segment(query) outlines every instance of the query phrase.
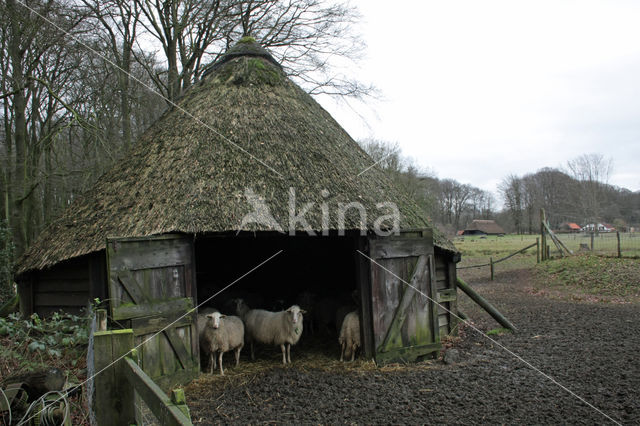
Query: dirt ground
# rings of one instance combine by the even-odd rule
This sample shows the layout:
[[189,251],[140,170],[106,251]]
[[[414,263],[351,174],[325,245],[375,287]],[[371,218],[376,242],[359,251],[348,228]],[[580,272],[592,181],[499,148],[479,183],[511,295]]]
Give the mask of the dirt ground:
[[[185,389],[195,424],[234,423],[333,423],[366,424],[374,423],[521,424],[587,424],[617,422],[625,424],[640,424],[640,305],[559,300],[531,291],[528,270],[501,274],[492,282],[469,279],[470,283],[519,328],[519,332],[491,336],[495,342],[468,326],[463,329],[464,337],[453,344],[459,355],[456,362],[446,365],[440,360],[429,361],[410,366],[391,366],[379,368],[364,360],[344,367],[334,360],[338,349],[327,347],[313,358],[300,347],[292,348],[293,366],[281,367],[275,347],[258,369],[244,354],[238,369],[230,366],[225,377],[204,375]],[[460,292],[460,307],[483,333],[498,328],[498,324]],[[541,371],[532,370],[523,360]]]

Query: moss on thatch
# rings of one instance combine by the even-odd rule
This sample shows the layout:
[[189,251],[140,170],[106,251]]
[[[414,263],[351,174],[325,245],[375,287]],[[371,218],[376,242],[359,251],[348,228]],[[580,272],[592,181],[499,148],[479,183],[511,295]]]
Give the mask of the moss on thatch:
[[[64,260],[104,249],[106,236],[146,236],[172,232],[197,233],[236,231],[244,216],[254,210],[246,197],[247,188],[265,200],[275,218],[285,231],[289,230],[289,207],[290,187],[295,189],[297,213],[308,203],[315,203],[305,216],[312,229],[323,230],[323,204],[330,209],[330,229],[339,229],[337,213],[339,203],[360,202],[369,215],[363,227],[354,211],[346,217],[344,229],[373,229],[375,217],[390,213],[377,205],[388,200],[396,203],[401,213],[401,228],[430,228],[423,212],[375,166],[359,176],[360,172],[370,167],[373,161],[321,106],[285,76],[281,68],[264,55],[226,55],[204,78],[181,98],[177,108],[172,108],[144,133],[130,153],[97,181],[94,187],[70,206],[63,215],[47,228],[19,261],[18,272],[47,267]],[[436,244],[448,250],[456,250],[450,242],[436,234]],[[273,230],[254,224],[246,224],[244,230]],[[255,44],[243,43],[250,51],[265,50]],[[299,224],[294,229],[305,231]]]

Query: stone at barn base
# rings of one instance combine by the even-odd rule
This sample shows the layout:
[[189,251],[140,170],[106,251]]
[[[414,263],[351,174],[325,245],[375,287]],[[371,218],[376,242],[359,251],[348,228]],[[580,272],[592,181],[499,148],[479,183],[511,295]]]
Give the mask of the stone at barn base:
[[459,358],[460,358],[458,350],[454,349],[450,349],[446,351],[445,350],[443,357],[443,362],[448,365],[450,365],[459,362]]

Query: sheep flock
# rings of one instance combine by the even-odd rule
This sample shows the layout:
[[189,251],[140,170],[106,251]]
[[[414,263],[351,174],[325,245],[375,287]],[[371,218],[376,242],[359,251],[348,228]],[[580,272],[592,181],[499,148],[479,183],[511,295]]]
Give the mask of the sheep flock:
[[291,346],[295,346],[300,340],[306,328],[308,334],[329,334],[331,328],[339,333],[338,342],[341,351],[340,358],[342,362],[345,355],[353,361],[357,350],[361,345],[360,338],[360,320],[356,305],[350,301],[346,304],[325,298],[316,301],[315,295],[306,292],[299,295],[295,304],[285,309],[275,311],[264,309],[252,309],[244,298],[236,298],[228,302],[224,307],[225,313],[221,313],[218,309],[208,307],[199,309],[197,320],[202,363],[208,365],[208,370],[211,374],[215,368],[219,368],[220,374],[224,376],[223,353],[233,351],[235,356],[235,366],[239,365],[241,351],[246,344],[251,350],[251,359],[255,360],[254,344],[259,344],[280,347],[283,365],[291,364]]

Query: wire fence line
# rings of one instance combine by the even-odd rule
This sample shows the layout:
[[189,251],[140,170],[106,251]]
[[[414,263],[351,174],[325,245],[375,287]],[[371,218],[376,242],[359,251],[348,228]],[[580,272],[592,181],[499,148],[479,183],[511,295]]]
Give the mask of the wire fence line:
[[491,266],[491,267],[497,263],[499,263],[509,259],[514,256],[518,254],[522,253],[531,248],[538,246],[538,242],[537,242],[525,247],[504,257],[494,261],[491,257],[489,263],[473,265],[458,267],[458,270],[474,268],[481,267]]
[[640,256],[640,233],[620,232],[614,232],[586,233],[582,232],[580,233],[555,233],[556,237],[562,241],[565,245],[576,253],[586,252],[590,252],[601,255],[614,256],[618,256],[618,243],[622,257],[636,257]]

